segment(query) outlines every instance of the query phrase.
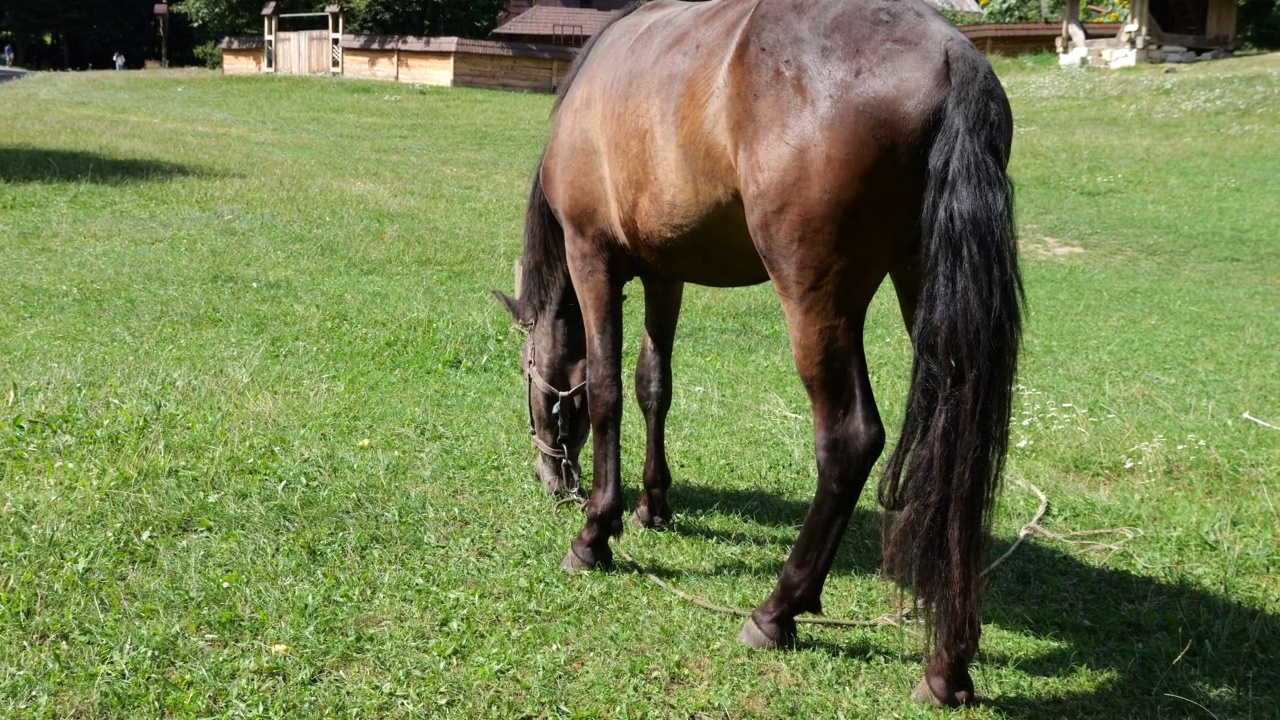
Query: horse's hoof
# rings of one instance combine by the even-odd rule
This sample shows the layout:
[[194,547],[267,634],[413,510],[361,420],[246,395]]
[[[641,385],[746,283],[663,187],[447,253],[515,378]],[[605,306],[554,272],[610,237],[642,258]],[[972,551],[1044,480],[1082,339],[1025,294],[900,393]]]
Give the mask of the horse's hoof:
[[655,516],[650,513],[647,508],[642,507],[638,507],[634,512],[631,518],[631,525],[636,528],[643,529],[664,530],[668,525],[668,520],[660,516]]
[[580,558],[571,550],[562,559],[561,568],[570,573],[584,572],[595,569],[594,565]]
[[776,637],[766,632],[757,624],[754,617],[750,617],[738,635],[737,640],[747,646],[757,650],[769,650],[794,647],[796,640],[795,632],[790,632],[780,629]]
[[960,689],[949,691],[944,690],[942,695],[936,692],[927,677],[921,679],[912,693],[912,700],[921,704],[929,704],[935,707],[943,708],[948,707],[957,707],[969,704],[973,701],[973,695],[971,691]]
[[596,570],[609,570],[612,566],[612,558],[611,553],[607,556],[598,556],[588,549],[581,554],[575,549],[571,547],[570,551],[564,557],[561,564],[561,568],[570,573],[575,573]]

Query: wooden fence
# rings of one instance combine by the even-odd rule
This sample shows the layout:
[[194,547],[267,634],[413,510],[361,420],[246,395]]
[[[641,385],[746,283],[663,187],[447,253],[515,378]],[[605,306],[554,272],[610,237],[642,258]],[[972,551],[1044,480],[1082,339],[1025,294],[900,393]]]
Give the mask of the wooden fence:
[[308,75],[327,74],[331,73],[331,43],[329,31],[324,30],[313,31],[276,32],[275,59],[276,72],[282,74],[304,74]]
[[[347,77],[386,80],[434,86],[454,86],[546,92],[555,92],[576,54],[576,48],[505,41],[463,39],[454,37],[404,37],[343,35],[340,42],[341,74]],[[965,25],[961,30],[983,53],[1011,55],[1055,51],[1054,40],[1062,33],[1059,23]],[[264,73],[262,38],[227,38],[222,41],[224,74]],[[299,42],[285,40],[286,33],[279,33],[276,50],[277,67],[300,67],[300,62],[313,63],[317,73],[328,72],[328,54],[315,57],[299,55]],[[1121,27],[1117,24],[1093,24],[1085,27],[1092,37],[1113,36]],[[309,43],[311,47],[332,51],[327,37]]]

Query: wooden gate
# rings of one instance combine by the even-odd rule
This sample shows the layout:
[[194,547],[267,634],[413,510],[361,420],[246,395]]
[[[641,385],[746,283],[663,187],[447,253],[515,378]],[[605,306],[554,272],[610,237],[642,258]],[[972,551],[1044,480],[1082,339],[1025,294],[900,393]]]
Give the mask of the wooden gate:
[[330,32],[326,30],[279,32],[275,33],[275,71],[280,74],[317,75],[330,73],[332,66],[332,46]]

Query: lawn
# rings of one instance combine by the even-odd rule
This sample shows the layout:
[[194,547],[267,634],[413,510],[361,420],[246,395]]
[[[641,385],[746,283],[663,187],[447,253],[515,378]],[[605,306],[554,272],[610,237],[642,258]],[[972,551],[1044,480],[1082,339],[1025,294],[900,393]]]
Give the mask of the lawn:
[[[569,577],[557,567],[581,516],[546,500],[533,476],[517,356],[522,338],[488,290],[511,287],[528,177],[547,133],[548,96],[434,89],[341,79],[227,78],[201,71],[45,74],[0,86],[0,698],[2,717],[936,717],[907,698],[921,668],[921,628],[805,629],[795,652],[753,653],[733,641],[741,621],[705,612],[660,590],[631,568]],[[1047,58],[998,61],[1017,118],[1014,157],[1029,318],[994,550],[1002,553],[1037,507],[1032,483],[1052,502],[1042,526],[1063,538],[1032,537],[992,574],[975,677],[985,701],[961,717],[1274,717],[1280,700],[1280,431],[1242,416],[1280,425],[1280,55],[1109,72],[1062,72]],[[669,429],[676,521],[671,533],[628,533],[622,546],[669,582],[714,602],[749,608],[770,590],[811,496],[815,476],[808,406],[792,368],[777,300],[763,287],[688,291],[675,359],[675,397]],[[898,594],[878,578],[880,514],[866,492],[824,595],[829,615],[867,619],[895,608]],[[873,380],[892,442],[909,374],[909,342],[886,287],[867,324]],[[642,420],[631,403],[624,420],[625,481],[633,499],[643,453]],[[629,363],[638,349],[639,285],[627,306]]]

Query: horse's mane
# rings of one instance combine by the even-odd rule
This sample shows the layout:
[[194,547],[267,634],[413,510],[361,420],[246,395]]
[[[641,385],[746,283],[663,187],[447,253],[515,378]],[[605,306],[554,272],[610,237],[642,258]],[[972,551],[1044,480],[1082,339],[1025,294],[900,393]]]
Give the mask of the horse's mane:
[[567,71],[559,87],[550,114],[555,115],[582,66],[585,60],[596,43],[613,24],[637,10],[644,4],[644,0],[638,0],[629,4],[617,12],[598,32],[591,36],[581,49]]

